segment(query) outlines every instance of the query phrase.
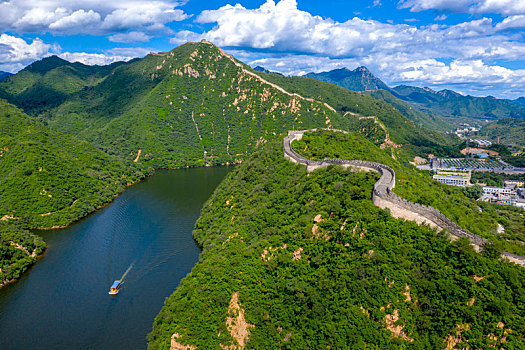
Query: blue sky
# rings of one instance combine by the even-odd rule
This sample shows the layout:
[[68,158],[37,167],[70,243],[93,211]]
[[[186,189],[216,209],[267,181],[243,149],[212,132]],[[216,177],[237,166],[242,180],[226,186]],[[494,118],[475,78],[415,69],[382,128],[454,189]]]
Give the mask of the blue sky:
[[209,40],[252,66],[257,65],[289,75],[298,75],[344,67],[351,69],[363,65],[391,86],[402,84],[430,87],[437,90],[448,88],[467,94],[508,98],[525,97],[525,0],[368,0],[354,1],[332,0],[240,0],[234,1],[102,0],[0,0],[0,70],[15,72],[35,60],[54,54],[69,60],[92,64],[104,64],[146,55],[149,51],[167,51],[187,41]]

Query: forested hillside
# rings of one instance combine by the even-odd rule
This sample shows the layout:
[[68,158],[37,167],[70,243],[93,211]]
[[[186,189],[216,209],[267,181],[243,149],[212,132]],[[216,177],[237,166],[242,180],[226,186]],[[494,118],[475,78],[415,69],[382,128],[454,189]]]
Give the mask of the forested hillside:
[[447,121],[453,123],[479,121],[485,119],[494,120],[508,117],[525,118],[525,108],[514,101],[489,97],[477,97],[466,95],[466,96],[450,90],[435,91],[428,88],[421,88],[410,86],[401,85],[393,88],[394,95],[408,102],[412,103],[423,111],[431,113],[443,118]]
[[362,119],[362,117],[376,117],[388,130],[390,139],[398,146],[402,146],[400,150],[403,154],[426,156],[427,152],[446,156],[458,155],[461,141],[454,135],[446,134],[419,126],[415,122],[408,119],[390,104],[363,94],[357,93],[335,85],[310,78],[298,77],[285,77],[275,74],[263,74],[263,77],[290,90],[329,104],[342,114],[348,118],[348,122],[353,123],[346,129],[360,133],[363,128],[362,123],[374,123],[369,119]]
[[105,66],[90,66],[77,62],[71,63],[56,56],[51,56],[35,62],[22,70],[15,75],[13,75],[0,82],[0,98],[5,98],[10,102],[25,110],[29,114],[33,115],[59,105],[65,101],[67,97],[87,86],[96,84],[114,69],[120,65],[125,64],[124,62],[120,62]]
[[[373,173],[351,173],[336,166],[307,173],[305,168],[284,160],[281,141],[269,143],[229,174],[205,205],[194,232],[194,237],[203,250],[199,262],[167,301],[156,320],[148,341],[151,349],[183,348],[187,346],[210,349],[241,346],[247,349],[274,348],[350,348],[354,349],[377,348],[395,349],[460,347],[517,349],[525,346],[525,312],[522,291],[525,272],[519,266],[476,253],[465,239],[450,243],[445,235],[414,223],[392,218],[388,212],[375,207],[370,199],[377,175]],[[306,152],[313,147],[315,156],[331,155],[332,149],[349,150],[347,155],[389,160],[389,154],[360,137],[348,134],[344,140],[320,134],[293,146]]]
[[[497,249],[501,251],[507,251],[525,256],[525,217],[522,209],[479,202],[467,197],[467,190],[443,184],[433,180],[430,172],[422,172],[418,170],[403,159],[394,160],[388,153],[363,140],[358,136],[347,135],[340,133],[319,132],[311,134],[306,134],[301,141],[294,143],[295,149],[308,159],[321,160],[325,158],[357,159],[378,162],[392,167],[396,174],[396,183],[395,192],[411,202],[431,206],[439,210],[458,225],[475,234],[479,235],[492,241]],[[505,233],[497,233],[497,226],[499,222],[505,229]]]
[[506,118],[496,122],[490,123],[486,125],[479,131],[479,135],[490,140],[494,143],[500,143],[506,145],[512,144],[515,145],[525,146],[525,119],[510,118]]
[[[415,123],[431,127],[435,122],[399,104],[394,108],[390,104],[325,83],[310,79],[257,72],[207,42],[184,44],[167,53],[151,54],[142,59],[110,66],[88,68],[80,64],[65,63],[57,57],[51,57],[35,63],[0,85],[9,94],[9,98],[35,116],[40,116],[50,127],[88,141],[109,153],[157,167],[175,167],[197,165],[209,165],[240,162],[261,144],[290,129],[332,126],[338,128],[363,132],[379,145],[385,140],[385,126],[393,143],[403,147],[401,152],[412,156],[432,153],[445,156],[457,154],[459,139],[423,128]],[[402,113],[416,121],[410,122]]]
[[410,104],[396,97],[390,92],[386,90],[377,90],[373,91],[366,91],[364,93],[376,99],[384,101],[390,104],[394,107],[401,113],[409,119],[421,126],[432,130],[436,130],[445,132],[454,129],[454,127],[443,119],[432,114],[423,112]]
[[325,104],[295,95],[263,80],[248,67],[209,43],[186,43],[167,53],[151,54],[140,60],[120,66],[98,84],[81,90],[60,106],[45,115],[51,127],[61,131],[71,133],[101,147],[109,153],[129,159],[136,159],[140,150],[139,161],[158,167],[176,167],[192,165],[209,165],[240,162],[261,144],[294,127],[345,126],[345,119]]
[[[0,283],[5,280],[18,277],[17,272],[36,260],[35,255],[28,259],[25,255],[39,254],[43,246],[42,241],[24,229],[45,228],[67,225],[109,202],[128,185],[144,177],[147,173],[147,168],[104,153],[86,142],[50,129],[7,102],[0,100],[0,218],[1,252],[0,261]],[[9,266],[23,257],[23,261],[18,268],[10,272]],[[19,243],[27,251],[15,246]]]

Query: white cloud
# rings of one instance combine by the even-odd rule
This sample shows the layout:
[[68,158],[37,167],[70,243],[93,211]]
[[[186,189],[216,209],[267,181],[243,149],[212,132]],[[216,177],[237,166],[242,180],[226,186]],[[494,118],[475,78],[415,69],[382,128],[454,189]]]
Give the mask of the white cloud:
[[55,48],[51,45],[45,43],[39,38],[34,39],[30,44],[23,39],[5,34],[0,34],[0,70],[15,72],[26,66],[28,64],[43,57],[51,55],[51,50]]
[[147,35],[143,32],[139,32],[133,31],[132,32],[126,33],[116,34],[107,38],[112,42],[126,43],[139,42],[146,42],[150,40],[151,36]]
[[[201,34],[186,30],[177,33],[170,41],[176,45],[188,41],[197,41],[204,38],[230,50],[237,48],[253,49],[271,56],[265,61],[252,59],[252,63],[261,65],[270,64],[266,68],[288,74],[303,74],[310,71],[328,70],[345,66],[367,65],[373,68],[390,82],[408,82],[439,85],[473,83],[483,87],[489,84],[511,85],[522,79],[522,71],[506,69],[490,62],[497,60],[522,60],[525,55],[525,43],[515,35],[506,35],[506,29],[520,27],[525,21],[524,16],[516,15],[495,24],[491,18],[485,17],[454,25],[434,24],[419,26],[411,24],[393,24],[361,19],[356,17],[344,22],[338,22],[328,18],[323,18],[298,9],[296,0],[267,1],[258,8],[248,9],[239,4],[223,6],[216,10],[203,11],[197,18],[197,22],[215,25],[212,29]],[[433,6],[455,6],[457,10],[462,6],[472,6],[472,1],[458,0],[434,0],[416,1],[406,0],[405,5],[417,3],[420,9]],[[445,15],[435,18],[442,21]]]
[[406,84],[418,86],[428,86],[437,90],[447,88],[474,95],[485,95],[489,94],[504,98],[514,98],[525,95],[525,70],[512,70],[496,65],[488,65],[481,60],[454,60],[448,64],[434,59],[415,59],[411,56],[402,54],[394,55],[384,55],[380,54],[358,58],[333,58],[305,55],[295,55],[275,56],[267,58],[258,58],[250,57],[250,54],[230,50],[229,53],[242,57],[252,66],[260,65],[267,69],[289,75],[303,75],[310,72],[321,72],[345,67],[353,69],[359,66],[366,66],[378,77],[391,86]]
[[215,10],[204,11],[196,18],[199,23],[216,23],[212,29],[204,33],[197,33],[185,30],[177,33],[170,41],[176,45],[188,41],[195,41],[205,38],[222,47],[239,47],[259,49],[269,52],[326,55],[330,57],[358,57],[380,53],[395,54],[399,52],[425,58],[514,59],[517,53],[522,53],[524,44],[500,33],[504,26],[518,25],[518,17],[513,24],[504,22],[494,25],[491,18],[483,18],[455,25],[432,24],[424,26],[382,23],[374,20],[363,20],[356,17],[344,22],[340,22],[320,17],[298,9],[296,0],[282,0],[276,4],[273,0],[268,0],[257,9],[247,9],[240,5],[227,5]]
[[496,27],[499,30],[512,29],[521,28],[525,28],[525,15],[515,15],[517,16],[512,16],[505,18],[502,22],[497,24]]
[[112,1],[92,0],[48,0],[44,1],[34,0],[11,0],[0,2],[0,31],[15,31],[21,33],[48,32],[55,33],[104,35],[116,32],[123,32],[135,30],[146,30],[152,32],[158,32],[169,33],[170,31],[166,24],[171,22],[184,20],[189,17],[181,10],[176,8],[185,3],[180,1],[164,0],[149,1],[145,0],[116,0]]
[[68,61],[73,62],[79,62],[88,65],[105,65],[113,63],[119,61],[127,61],[131,59],[131,57],[110,55],[93,53],[77,52],[65,52],[58,55],[60,57]]
[[0,70],[15,73],[35,61],[55,54],[62,58],[71,62],[80,62],[89,65],[105,65],[120,61],[127,61],[133,58],[142,57],[155,50],[146,48],[114,48],[102,53],[70,52],[62,52],[59,46],[47,44],[40,39],[36,38],[30,44],[23,39],[5,34],[0,34]]
[[418,12],[432,9],[436,10],[445,11],[466,13],[481,14],[495,13],[507,16],[512,15],[525,14],[525,0],[401,0],[398,4],[398,8],[408,8],[413,12]]

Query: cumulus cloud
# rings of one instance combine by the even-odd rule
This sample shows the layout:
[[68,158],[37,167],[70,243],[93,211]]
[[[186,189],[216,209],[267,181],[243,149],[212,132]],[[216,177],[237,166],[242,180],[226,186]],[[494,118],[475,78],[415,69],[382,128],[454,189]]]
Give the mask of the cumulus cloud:
[[177,33],[171,42],[177,44],[188,41],[195,41],[205,38],[220,46],[258,49],[268,52],[326,55],[330,57],[357,57],[379,53],[395,54],[399,52],[428,58],[511,59],[518,53],[523,53],[523,44],[498,32],[503,29],[520,24],[522,19],[517,16],[515,20],[494,24],[491,18],[482,18],[454,25],[433,24],[419,27],[414,25],[384,23],[372,20],[364,20],[356,17],[344,22],[340,22],[314,15],[298,9],[296,0],[282,0],[276,3],[272,0],[268,0],[257,9],[247,9],[240,5],[227,5],[215,10],[204,11],[197,17],[197,21],[204,24],[211,23],[216,24],[212,29],[204,33],[197,33],[185,30]]
[[436,10],[445,11],[466,13],[483,14],[492,13],[501,14],[506,16],[510,15],[525,14],[525,0],[401,0],[398,4],[398,8],[407,8],[414,12],[418,12],[432,9]]
[[474,95],[492,95],[504,98],[514,98],[525,95],[525,70],[512,70],[496,65],[488,65],[481,60],[454,60],[448,64],[434,59],[415,59],[405,54],[391,55],[377,55],[358,58],[334,58],[305,55],[294,55],[276,56],[265,58],[254,58],[248,54],[230,50],[229,53],[242,57],[252,66],[262,66],[267,69],[289,75],[303,75],[310,72],[320,72],[343,68],[353,69],[359,66],[366,66],[377,76],[390,86],[405,84],[420,86],[427,86],[437,90],[448,88]]
[[70,62],[79,62],[88,65],[105,65],[120,61],[127,61],[133,58],[133,57],[115,55],[111,55],[96,53],[74,52],[65,52],[58,55],[60,57]]
[[170,32],[166,24],[171,22],[184,20],[189,17],[182,10],[176,8],[185,3],[180,1],[160,0],[149,1],[145,0],[117,0],[113,1],[91,0],[87,1],[71,0],[49,0],[45,1],[33,0],[10,0],[0,2],[0,31],[15,31],[21,33],[48,32],[55,33],[104,35],[119,32],[123,32],[135,30],[146,30],[152,32]]
[[247,49],[270,56],[267,62],[254,59],[248,61],[285,74],[303,74],[310,71],[329,70],[338,67],[364,65],[372,67],[391,83],[410,82],[425,85],[465,84],[469,92],[468,83],[480,86],[497,86],[523,84],[523,71],[507,69],[493,62],[497,60],[509,61],[522,59],[525,55],[525,43],[515,36],[505,34],[507,29],[521,26],[523,19],[519,14],[498,23],[485,17],[454,25],[434,24],[419,26],[408,24],[393,24],[355,18],[342,22],[320,17],[298,9],[296,0],[282,0],[278,2],[268,0],[257,9],[248,9],[239,4],[223,6],[216,10],[203,11],[197,18],[197,22],[215,25],[212,29],[201,34],[185,30],[177,33],[171,42],[177,44],[187,41],[196,41],[204,38],[230,50]]
[[51,45],[44,43],[41,39],[37,38],[30,43],[20,38],[19,38],[5,34],[0,34],[0,70],[14,72],[22,68],[32,62],[43,57],[51,55],[51,51],[55,48]]
[[107,38],[112,42],[126,43],[139,42],[146,42],[150,40],[151,36],[148,35],[143,32],[131,31],[133,32],[116,34]]
[[133,58],[142,57],[155,50],[144,48],[114,48],[101,53],[71,52],[62,52],[59,46],[45,43],[39,38],[34,39],[30,44],[23,39],[3,33],[0,37],[0,70],[15,73],[35,61],[51,55],[57,55],[62,58],[71,62],[80,62],[89,65],[105,65],[120,61],[127,61]]

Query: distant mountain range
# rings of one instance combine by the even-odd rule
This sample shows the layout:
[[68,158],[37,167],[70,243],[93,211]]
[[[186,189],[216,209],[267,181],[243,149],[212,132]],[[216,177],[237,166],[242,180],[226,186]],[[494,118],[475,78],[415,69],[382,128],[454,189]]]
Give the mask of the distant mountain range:
[[352,71],[346,68],[331,70],[333,71],[318,73],[309,73],[304,76],[335,84],[353,91],[359,91],[378,90],[382,89],[387,90],[391,89],[382,81],[376,77],[365,67],[361,66]]
[[[412,86],[402,85],[391,88],[378,78],[373,75],[366,67],[359,67],[353,71],[343,68],[321,73],[309,73],[305,76],[338,85],[353,91],[363,92],[393,104],[401,105],[395,98],[408,102],[412,106],[430,116],[424,117],[419,114],[421,124],[425,126],[440,129],[447,124],[425,120],[432,116],[444,118],[447,123],[456,124],[462,122],[470,122],[478,120],[497,120],[508,117],[525,118],[525,96],[516,100],[498,99],[491,96],[485,97],[478,97],[463,95],[451,90],[435,91],[429,88],[421,88]],[[377,94],[370,91],[385,90],[391,94]]]
[[14,74],[8,72],[0,71],[0,81],[12,75]]

